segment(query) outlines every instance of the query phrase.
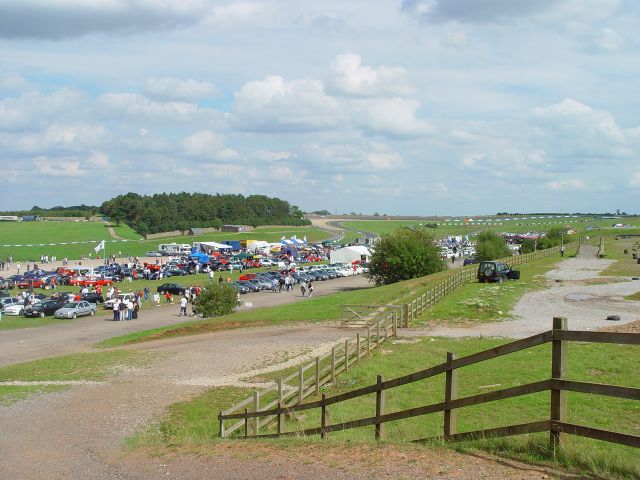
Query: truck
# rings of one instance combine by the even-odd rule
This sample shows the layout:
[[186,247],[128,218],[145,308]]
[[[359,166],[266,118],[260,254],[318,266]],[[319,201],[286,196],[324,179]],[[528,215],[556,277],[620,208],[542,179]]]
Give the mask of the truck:
[[180,244],[173,242],[175,243],[163,244],[159,244],[158,250],[161,254],[166,256],[179,255],[187,255],[191,253],[191,246],[188,244]]

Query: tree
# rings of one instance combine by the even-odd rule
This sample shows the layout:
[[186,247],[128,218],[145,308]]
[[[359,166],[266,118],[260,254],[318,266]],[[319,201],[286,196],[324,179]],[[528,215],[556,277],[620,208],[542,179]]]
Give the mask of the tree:
[[433,235],[423,229],[400,228],[393,233],[382,235],[375,245],[375,249],[372,255],[369,270],[365,275],[379,285],[383,285],[431,274],[447,268],[440,256],[439,251],[435,244]]
[[233,312],[238,305],[237,292],[230,284],[213,284],[205,289],[195,300],[195,305],[198,312],[202,314],[204,318],[215,316],[227,315]]
[[476,260],[483,261],[493,260],[505,257],[511,256],[511,251],[507,246],[504,238],[489,230],[485,230],[478,235],[478,239],[476,247]]
[[558,245],[562,242],[562,238],[566,233],[566,229],[561,227],[552,227],[546,232],[545,236],[541,238],[538,242],[538,249],[545,249],[553,247]]

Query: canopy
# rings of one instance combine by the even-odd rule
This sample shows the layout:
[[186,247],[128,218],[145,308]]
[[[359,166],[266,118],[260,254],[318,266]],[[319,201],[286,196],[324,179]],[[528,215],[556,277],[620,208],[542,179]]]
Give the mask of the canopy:
[[215,242],[194,242],[194,245],[199,244],[201,249],[202,248],[207,248],[211,249],[218,250],[228,249],[229,250],[233,248],[229,245],[223,244]]
[[368,262],[371,254],[368,248],[363,246],[350,246],[335,250],[330,253],[330,263],[343,263],[350,264],[356,261],[360,261],[362,259],[363,255]]
[[191,259],[196,260],[200,263],[208,263],[210,259],[209,256],[201,252],[196,252],[189,255],[190,260]]

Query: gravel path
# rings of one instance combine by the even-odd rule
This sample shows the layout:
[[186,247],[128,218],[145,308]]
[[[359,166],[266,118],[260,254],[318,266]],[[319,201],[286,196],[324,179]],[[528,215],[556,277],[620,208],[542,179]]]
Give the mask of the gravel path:
[[[625,300],[624,297],[640,291],[640,282],[627,277],[627,281],[606,283],[613,280],[597,276],[614,261],[597,258],[588,245],[582,256],[565,260],[557,264],[557,268],[546,273],[549,288],[525,294],[515,306],[512,319],[494,323],[476,324],[469,327],[440,327],[421,329],[411,329],[404,332],[408,336],[492,337],[523,338],[550,329],[554,315],[567,317],[570,329],[581,330],[593,330],[617,324],[624,324],[640,320],[640,302]],[[606,320],[607,315],[620,315],[620,321],[614,322]],[[604,283],[598,284],[590,284],[583,281],[599,278]]]

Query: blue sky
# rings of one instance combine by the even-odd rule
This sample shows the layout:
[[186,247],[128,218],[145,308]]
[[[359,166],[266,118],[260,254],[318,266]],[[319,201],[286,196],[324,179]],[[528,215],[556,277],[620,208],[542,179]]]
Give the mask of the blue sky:
[[543,211],[636,211],[640,194],[640,30],[640,3],[629,0],[430,0],[297,2],[284,0],[242,1],[167,0],[0,0],[0,166],[2,170],[2,210],[79,203],[97,204],[117,194],[189,191],[270,195],[289,200],[306,211],[321,209],[342,212],[451,215]]

